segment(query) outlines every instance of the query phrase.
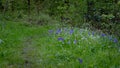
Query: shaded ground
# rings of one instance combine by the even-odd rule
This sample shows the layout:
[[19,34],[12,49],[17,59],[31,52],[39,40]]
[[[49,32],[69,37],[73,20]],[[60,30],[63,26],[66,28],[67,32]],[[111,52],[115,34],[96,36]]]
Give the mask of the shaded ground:
[[[35,46],[32,45],[33,41],[32,43],[32,37],[28,37],[30,38],[25,39],[23,46],[24,46],[22,54],[23,56],[23,58],[25,62],[24,63],[24,67],[27,68],[31,68],[33,65],[35,61],[36,56],[35,55],[37,52],[34,50],[36,50]],[[36,53],[32,53],[32,52],[36,52]]]
[[[33,37],[29,37],[25,38],[23,42],[23,46],[21,47],[23,47],[20,52],[21,52],[21,56],[20,54],[21,58],[21,60],[25,61],[21,64],[14,64],[9,66],[9,68],[40,68],[38,66],[40,62],[38,62],[38,61],[40,57],[37,55],[39,55],[38,50],[38,48],[34,45],[32,39],[33,41]],[[4,68],[4,67],[3,66],[3,68]]]
[[[49,26],[39,26],[41,27],[33,26],[28,26],[22,25],[19,23],[14,22],[16,23],[10,22],[12,23],[7,23],[7,28],[4,29],[6,30],[2,32],[0,36],[0,39],[4,41],[5,42],[0,45],[0,68],[120,68],[120,62],[119,64],[120,54],[117,47],[116,49],[117,44],[112,41],[110,41],[107,37],[103,37],[99,36],[96,34],[92,35],[92,31],[89,36],[87,30],[83,31],[83,33],[78,31],[80,30],[78,28],[74,29],[73,35],[69,34],[69,30],[71,31],[69,28],[68,32],[66,32],[62,31],[61,34],[56,35],[56,31],[60,31],[57,29],[55,29],[53,33],[48,34],[49,29],[51,29],[51,27]],[[62,42],[57,39],[60,38],[61,38],[65,39],[64,43],[60,43]],[[78,42],[73,42],[76,40],[78,40]],[[10,25],[13,24],[15,25]],[[70,45],[69,43],[70,40]],[[104,43],[104,47],[103,45]]]

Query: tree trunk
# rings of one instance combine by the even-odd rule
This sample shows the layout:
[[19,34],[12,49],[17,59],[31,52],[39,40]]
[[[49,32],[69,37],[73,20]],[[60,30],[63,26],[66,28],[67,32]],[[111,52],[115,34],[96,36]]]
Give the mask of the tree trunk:
[[0,0],[0,11],[4,10],[3,9],[2,1]]
[[31,3],[30,5],[30,0],[26,0],[28,1],[28,15],[30,15],[31,14],[30,9]]
[[4,16],[5,14],[8,9],[8,0],[6,0],[6,2],[4,6],[3,13]]

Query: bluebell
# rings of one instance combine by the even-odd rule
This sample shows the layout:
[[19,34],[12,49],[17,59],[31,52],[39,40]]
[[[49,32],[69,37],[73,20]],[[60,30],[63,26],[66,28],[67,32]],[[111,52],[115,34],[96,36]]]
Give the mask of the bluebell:
[[117,43],[118,42],[117,38],[114,38],[113,42]]
[[83,63],[83,60],[79,58],[79,60],[78,58],[79,63]]
[[64,40],[61,36],[60,38],[59,36],[58,41],[64,41]]
[[70,34],[73,34],[74,30],[72,28],[70,31]]
[[103,32],[101,35],[102,37],[106,36]]
[[61,33],[61,29],[59,29],[56,31],[56,35],[57,34]]
[[53,32],[53,30],[49,30],[49,33],[52,34]]
[[95,33],[93,31],[92,33],[93,37]]
[[75,41],[72,43],[76,44],[77,42],[77,40],[73,40]]

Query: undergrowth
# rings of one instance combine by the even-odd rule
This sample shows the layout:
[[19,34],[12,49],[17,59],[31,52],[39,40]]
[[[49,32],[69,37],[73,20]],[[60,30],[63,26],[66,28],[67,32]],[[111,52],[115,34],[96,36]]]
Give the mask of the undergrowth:
[[[84,29],[73,27],[64,27],[58,26],[54,27],[49,25],[35,26],[37,25],[30,26],[26,26],[24,23],[18,22],[5,21],[4,27],[1,27],[0,36],[0,67],[3,68],[10,68],[11,65],[14,68],[23,67],[23,66],[25,63],[25,61],[22,56],[22,51],[24,47],[23,44],[23,40],[29,37],[32,37],[32,46],[35,46],[37,52],[32,52],[37,55],[37,59],[30,62],[36,62],[33,64],[34,68],[40,68],[38,67],[47,68],[80,68],[78,67],[87,68],[119,68],[120,66],[120,61],[119,63],[120,57],[120,44],[119,40],[115,36],[107,34],[101,32],[93,31],[88,29]],[[32,57],[35,58],[35,56]]]

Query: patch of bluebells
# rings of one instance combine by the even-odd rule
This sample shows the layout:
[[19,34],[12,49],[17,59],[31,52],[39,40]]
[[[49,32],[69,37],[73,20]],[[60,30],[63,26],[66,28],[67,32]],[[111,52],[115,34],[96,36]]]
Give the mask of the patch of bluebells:
[[73,34],[74,30],[72,28],[70,31],[70,34]]
[[50,33],[48,34],[51,34],[55,31],[52,30],[47,31]]
[[117,38],[114,38],[113,42],[116,43],[118,42]]
[[95,32],[92,32],[93,37],[95,34]]
[[102,32],[101,36],[104,37],[107,35],[103,33]]
[[[118,43],[118,39],[116,38],[111,37],[113,36],[108,36],[104,33],[103,33],[99,36],[104,37],[106,37],[104,36],[108,37],[109,40],[115,42],[113,43]],[[93,37],[95,33],[93,31],[92,33]],[[90,35],[90,33],[87,34]]]
[[60,38],[59,36],[58,41],[64,41],[64,40],[61,36]]
[[82,64],[83,62],[84,61],[80,58],[78,58],[79,63]]
[[[58,39],[57,40],[63,43],[66,41],[67,44],[72,45],[70,44],[75,44],[79,43],[78,40],[79,42],[78,38],[77,40],[74,38],[76,40],[70,41],[70,38],[67,42],[65,39],[67,39],[61,36],[60,36],[56,38]],[[103,33],[99,34],[100,39],[101,38],[104,37],[109,39],[108,42],[109,40],[115,43],[118,43],[118,39],[116,38],[111,37],[113,36],[108,36],[104,33]],[[66,33],[73,34],[74,32],[74,30],[73,29],[69,30],[68,31],[65,27],[64,32],[69,31]],[[90,36],[94,37],[96,35],[95,32],[88,32],[89,37],[92,37]],[[83,63],[83,59],[79,58],[76,60],[78,60],[81,65]],[[63,30],[59,29],[56,31],[56,34],[60,34],[62,31]],[[53,33],[53,30],[49,30],[49,33]],[[103,48],[106,44],[102,44]],[[84,37],[84,35],[81,36]],[[82,33],[82,32],[81,31],[81,33]],[[83,34],[84,34],[84,33],[83,32]],[[70,36],[71,36],[71,35],[70,34]],[[67,37],[68,37],[68,36],[67,35]],[[103,40],[104,42],[104,39]]]
[[77,42],[77,40],[73,40],[75,41],[72,43],[76,44]]
[[62,32],[61,29],[58,29],[56,32],[56,34],[60,34]]
[[[108,36],[108,38],[109,40],[115,42],[113,43],[118,43],[118,39],[116,38],[113,39],[111,36]],[[103,33],[102,32],[101,36],[104,37],[107,35]]]
[[[110,37],[112,36],[108,36],[104,33],[102,33],[98,36],[105,37],[107,38],[107,36],[109,40],[115,43],[118,43],[118,39],[116,38]],[[74,29],[70,29],[70,30],[66,28],[64,28],[64,33],[70,32],[69,33],[70,35],[74,33]],[[92,32],[88,32],[88,36],[93,35],[91,36],[95,36],[95,32],[93,30]],[[62,29],[57,29],[55,33],[58,34],[60,34],[62,31]],[[65,39],[62,37],[58,37],[58,41],[62,41],[62,43]],[[50,35],[51,34],[55,32],[53,30],[49,30]],[[77,42],[77,40],[73,40],[73,44],[76,44]],[[67,41],[68,44],[71,44],[72,41]],[[84,31],[82,30],[81,30],[82,32]],[[69,31],[68,32],[68,30],[69,30]],[[103,40],[104,40],[104,39],[103,38]]]

